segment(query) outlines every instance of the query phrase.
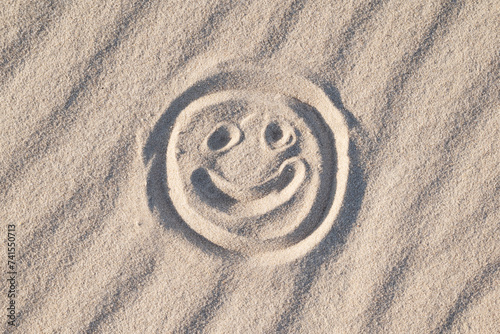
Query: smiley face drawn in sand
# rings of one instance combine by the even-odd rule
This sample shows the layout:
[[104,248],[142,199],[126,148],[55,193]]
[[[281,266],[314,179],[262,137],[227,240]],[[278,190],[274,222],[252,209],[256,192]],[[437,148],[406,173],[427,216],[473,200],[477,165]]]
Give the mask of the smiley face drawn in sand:
[[320,146],[331,145],[327,130],[315,115],[307,115],[307,107],[285,96],[271,96],[264,93],[235,91],[227,91],[206,96],[184,110],[172,132],[167,154],[167,168],[171,167],[170,178],[167,173],[168,184],[172,197],[182,199],[182,206],[197,214],[196,220],[205,221],[234,235],[271,244],[291,243],[313,226],[310,221],[316,214],[310,211],[319,199],[324,201],[328,194],[326,189],[321,196],[321,177],[332,176],[334,172],[334,159],[329,150],[321,150]]
[[[319,88],[306,80],[290,76],[271,75],[255,71],[242,71],[238,69],[215,74],[199,81],[184,93],[168,110],[163,133],[165,151],[158,150],[150,172],[151,196],[160,215],[168,201],[186,225],[199,236],[224,249],[268,263],[286,261],[305,254],[321,241],[331,228],[340,209],[346,186],[348,171],[348,143],[347,130],[341,114]],[[163,183],[167,196],[163,200],[156,185]],[[163,157],[163,163],[158,161],[157,157]],[[155,179],[163,174],[165,179]]]

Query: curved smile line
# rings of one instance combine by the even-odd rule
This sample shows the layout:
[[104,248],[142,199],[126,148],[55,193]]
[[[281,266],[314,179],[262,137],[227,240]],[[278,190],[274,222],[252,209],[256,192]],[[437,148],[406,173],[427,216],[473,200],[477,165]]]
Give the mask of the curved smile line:
[[213,186],[226,195],[237,201],[231,209],[239,212],[246,216],[251,216],[262,215],[282,205],[290,200],[297,191],[306,178],[306,165],[300,158],[292,158],[283,162],[278,171],[267,180],[249,189],[243,189],[238,187],[213,171],[205,169]]

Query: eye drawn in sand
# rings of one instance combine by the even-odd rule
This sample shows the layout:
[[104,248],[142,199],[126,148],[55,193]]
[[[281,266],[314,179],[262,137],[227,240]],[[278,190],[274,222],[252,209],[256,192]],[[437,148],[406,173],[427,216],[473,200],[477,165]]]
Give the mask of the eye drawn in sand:
[[278,74],[260,73],[257,69],[238,68],[209,75],[186,90],[166,111],[163,123],[156,125],[163,127],[163,151],[157,143],[153,150],[157,151],[150,172],[150,184],[164,184],[164,196],[153,195],[154,206],[160,210],[167,205],[173,207],[187,227],[206,240],[226,250],[268,263],[282,262],[302,256],[320,242],[330,230],[340,209],[347,182],[348,168],[348,133],[342,115],[320,89],[306,79]]

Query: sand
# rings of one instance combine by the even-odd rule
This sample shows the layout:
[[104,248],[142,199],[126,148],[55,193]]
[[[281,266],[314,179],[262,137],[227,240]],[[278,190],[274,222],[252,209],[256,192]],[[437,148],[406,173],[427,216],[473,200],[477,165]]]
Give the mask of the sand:
[[195,1],[157,1],[86,2],[9,0],[0,9],[0,213],[3,245],[1,296],[3,333],[500,333],[500,86],[499,81],[500,7],[496,1]]

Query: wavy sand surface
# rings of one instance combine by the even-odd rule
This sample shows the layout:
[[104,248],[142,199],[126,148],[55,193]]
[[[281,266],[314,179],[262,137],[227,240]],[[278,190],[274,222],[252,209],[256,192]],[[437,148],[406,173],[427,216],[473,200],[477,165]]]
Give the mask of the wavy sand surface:
[[[24,333],[500,333],[500,86],[499,81],[500,7],[496,1],[215,1],[155,1],[85,2],[12,0],[0,8],[0,215],[3,245],[1,296],[3,332]],[[9,297],[7,245],[9,226],[15,225],[15,297]],[[16,327],[9,325],[7,305],[15,300]]]

